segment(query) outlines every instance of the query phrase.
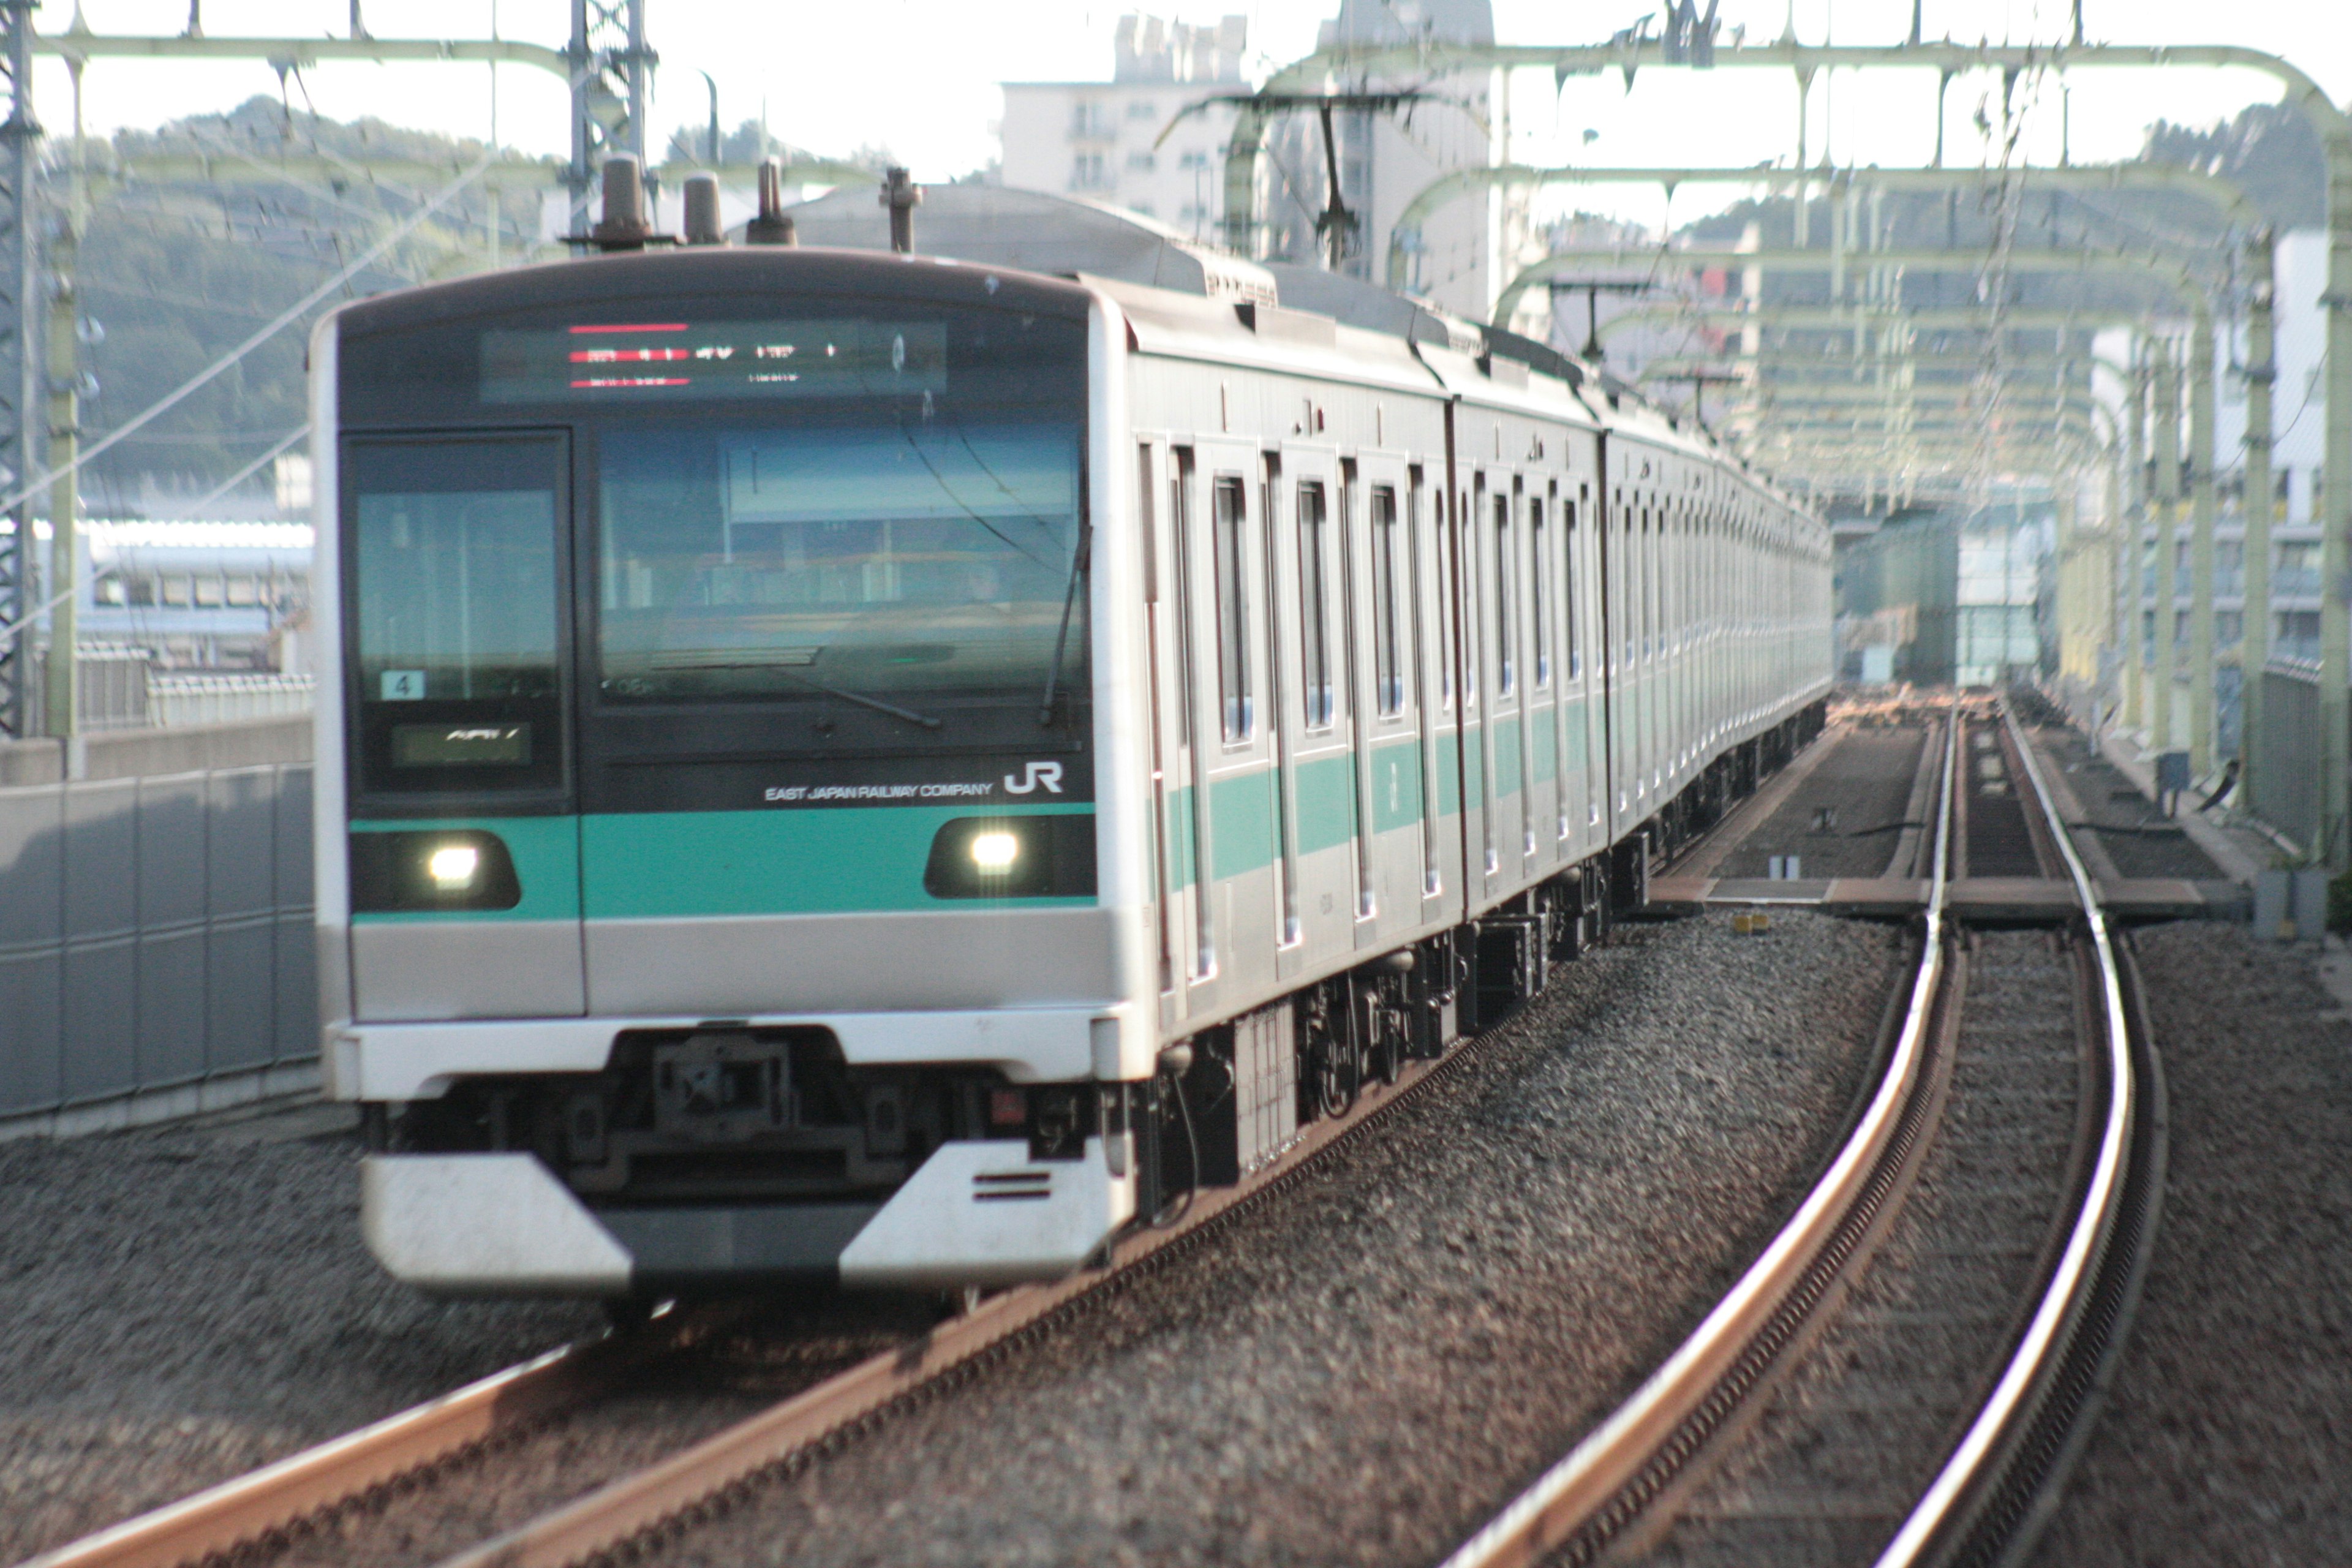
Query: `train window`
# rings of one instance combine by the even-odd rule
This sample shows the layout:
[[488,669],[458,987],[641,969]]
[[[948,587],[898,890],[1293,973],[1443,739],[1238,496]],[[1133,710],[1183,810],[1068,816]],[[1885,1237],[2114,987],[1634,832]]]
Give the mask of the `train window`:
[[1469,494],[1457,492],[1456,528],[1456,583],[1460,597],[1456,635],[1462,662],[1461,694],[1465,710],[1475,709],[1484,685],[1483,621],[1478,604],[1481,577],[1476,566],[1476,518]]
[[1540,497],[1530,500],[1528,513],[1530,547],[1531,626],[1534,641],[1535,681],[1539,688],[1549,685],[1551,675],[1551,639],[1547,587],[1550,575],[1547,544],[1545,502]]
[[1578,504],[1571,500],[1562,503],[1562,534],[1563,567],[1561,605],[1567,646],[1567,678],[1574,680],[1581,672],[1580,647],[1578,639],[1576,587],[1578,557]]
[[1438,605],[1437,636],[1439,646],[1439,685],[1441,707],[1449,710],[1454,707],[1455,695],[1454,632],[1457,598],[1454,585],[1455,566],[1453,521],[1445,508],[1444,492],[1440,492],[1436,548]]
[[652,424],[608,426],[598,437],[596,563],[598,695],[604,703],[761,702],[808,712],[807,744],[938,745],[1036,736],[1041,713],[1081,734],[1088,679],[1078,430],[1061,420],[988,424],[940,417],[921,425],[862,415],[840,425]]
[[1377,710],[1383,718],[1400,713],[1403,706],[1402,679],[1399,654],[1397,531],[1396,493],[1392,486],[1373,486],[1370,496],[1373,652]]
[[1334,711],[1328,624],[1328,519],[1325,487],[1320,480],[1303,480],[1297,486],[1297,500],[1301,606],[1302,698],[1305,723],[1311,730],[1330,725]]
[[1223,735],[1228,742],[1245,742],[1254,731],[1254,712],[1248,663],[1248,618],[1245,563],[1246,486],[1240,477],[1227,475],[1216,479],[1213,500],[1213,574],[1218,640],[1220,687]]
[[352,563],[351,652],[362,792],[370,793],[556,786],[562,783],[559,521],[564,514],[565,442],[555,438],[464,441],[437,437],[415,441],[355,441],[346,449],[344,527]]
[[1197,525],[1193,506],[1193,453],[1190,447],[1171,447],[1171,512],[1174,531],[1171,547],[1178,567],[1175,573],[1178,679],[1182,700],[1176,704],[1178,740],[1188,746],[1192,742],[1194,679],[1193,641],[1187,589],[1191,544]]
[[1494,617],[1498,695],[1509,696],[1515,689],[1516,664],[1513,615],[1515,609],[1514,535],[1509,495],[1498,493],[1493,497],[1496,605]]

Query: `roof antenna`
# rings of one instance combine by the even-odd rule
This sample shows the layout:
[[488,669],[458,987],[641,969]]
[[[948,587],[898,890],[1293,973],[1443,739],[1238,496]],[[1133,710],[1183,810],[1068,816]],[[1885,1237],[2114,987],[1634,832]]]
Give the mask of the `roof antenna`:
[[795,220],[785,211],[782,200],[782,160],[772,156],[762,159],[759,173],[758,214],[746,224],[745,238],[746,244],[793,246],[797,244]]
[[911,181],[908,170],[902,166],[889,166],[885,173],[885,183],[879,200],[889,211],[891,249],[903,256],[913,252],[912,210],[922,199],[920,189]]
[[604,251],[644,249],[652,234],[645,215],[644,190],[638,160],[632,154],[614,154],[602,166],[603,216],[591,230],[591,240]]
[[726,242],[720,210],[719,183],[716,175],[709,173],[698,173],[688,176],[683,186],[683,242],[689,246],[723,246]]

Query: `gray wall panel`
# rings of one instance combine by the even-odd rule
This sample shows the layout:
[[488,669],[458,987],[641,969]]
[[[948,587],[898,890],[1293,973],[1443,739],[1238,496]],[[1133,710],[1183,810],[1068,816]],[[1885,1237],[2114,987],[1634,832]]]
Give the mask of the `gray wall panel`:
[[275,1003],[272,926],[267,920],[230,926],[215,925],[210,931],[206,952],[207,1069],[214,1073],[266,1066],[272,1059]]
[[121,780],[78,785],[64,793],[66,826],[65,893],[65,933],[70,941],[115,937],[136,931],[138,923],[137,875],[138,781]]
[[61,1096],[68,1103],[119,1094],[139,1083],[136,1041],[136,1014],[138,943],[135,937],[126,936],[109,942],[76,943],[64,953]]
[[56,787],[0,790],[0,885],[6,892],[0,900],[0,950],[28,944],[53,943],[58,940],[61,908],[61,880],[64,852],[63,792]]
[[210,774],[206,782],[207,853],[205,884],[208,914],[215,919],[243,917],[270,911],[275,900],[274,858],[277,842],[274,808],[275,769],[256,769]]
[[310,1057],[318,1051],[320,1026],[315,929],[308,912],[280,913],[275,923],[275,1004],[273,1011],[273,1059],[281,1061]]
[[139,826],[141,924],[148,930],[202,921],[207,913],[205,850],[208,837],[205,781],[201,775],[141,781]]
[[59,1028],[59,954],[53,949],[0,952],[0,1115],[42,1110],[58,1104],[60,1089]]
[[280,911],[309,908],[313,901],[311,771],[306,766],[284,766],[278,770],[275,813],[276,905]]
[[138,963],[138,1063],[140,1086],[147,1087],[188,1081],[205,1073],[207,974],[205,931],[198,928],[172,934],[149,935],[141,941]]
[[159,742],[150,761],[190,771],[142,777],[93,763],[87,781],[0,788],[0,1116],[30,1113],[316,1056],[318,1018],[310,856],[310,768],[278,742],[283,720]]

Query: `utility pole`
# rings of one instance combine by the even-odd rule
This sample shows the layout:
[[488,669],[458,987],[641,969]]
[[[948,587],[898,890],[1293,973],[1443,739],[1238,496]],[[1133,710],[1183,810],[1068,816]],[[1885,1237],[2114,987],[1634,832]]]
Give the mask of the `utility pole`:
[[2274,235],[2266,225],[2256,231],[2247,246],[2251,278],[2246,357],[2246,444],[2243,460],[2242,521],[2243,612],[2240,661],[2242,672],[2241,803],[2261,811],[2261,745],[2266,735],[2265,676],[2271,637],[2271,537],[2274,515],[2273,493],[2273,430],[2275,372],[2274,316]]
[[[31,430],[41,364],[37,337],[38,314],[28,307],[37,297],[37,268],[36,184],[40,131],[32,105],[32,0],[0,0],[0,46],[4,46],[9,114],[0,125],[0,484],[14,486],[33,470],[37,456]],[[26,589],[33,558],[31,507],[21,500],[0,523],[9,531],[0,534],[0,734],[19,738],[26,732],[28,629],[18,626],[36,601]]]
[[49,241],[49,302],[46,363],[47,439],[44,461],[56,476],[50,486],[50,573],[44,585],[44,599],[52,599],[45,686],[45,732],[68,743],[67,776],[79,773],[71,752],[78,731],[78,601],[79,568],[78,456],[79,385],[77,277],[79,243],[84,222],[80,137],[80,61],[68,58],[74,100],[74,174],[66,207]]
[[[22,736],[37,714],[57,732],[69,733],[76,722],[72,677],[75,606],[68,597],[51,608],[51,668],[37,700],[26,678],[30,628],[17,626],[43,600],[72,585],[79,560],[76,524],[79,384],[74,264],[86,216],[79,184],[48,256],[54,278],[44,304],[37,195],[39,126],[32,103],[32,59],[37,54],[63,58],[78,86],[90,59],[253,59],[289,69],[330,61],[436,64],[465,62],[524,65],[565,78],[571,89],[572,155],[564,175],[578,214],[610,152],[643,152],[646,102],[658,57],[646,42],[646,0],[572,0],[572,45],[565,50],[505,39],[383,39],[362,27],[355,4],[349,37],[250,37],[206,36],[198,4],[191,4],[189,28],[170,37],[96,34],[76,15],[73,25],[55,34],[36,34],[32,16],[39,0],[0,0],[0,66],[7,113],[0,127],[0,485],[12,491],[47,468],[62,470],[50,484],[53,580],[38,596],[30,592],[32,524],[29,497],[10,508],[0,535],[0,736]],[[50,439],[45,454],[36,432],[45,428]]]

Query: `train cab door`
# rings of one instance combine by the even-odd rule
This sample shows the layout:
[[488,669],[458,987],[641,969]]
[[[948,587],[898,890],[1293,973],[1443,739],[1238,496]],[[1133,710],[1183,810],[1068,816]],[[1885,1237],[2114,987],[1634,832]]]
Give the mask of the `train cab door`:
[[1423,900],[1431,897],[1427,805],[1428,746],[1422,728],[1425,696],[1420,675],[1421,619],[1415,601],[1415,509],[1422,504],[1420,472],[1393,452],[1364,451],[1354,460],[1347,487],[1348,679],[1358,829],[1355,947],[1380,946],[1387,934],[1421,924]]
[[339,557],[346,654],[344,786],[348,815],[353,1013],[361,1021],[575,1016],[585,1011],[571,689],[570,440],[556,431],[458,437],[346,438],[341,452]]

